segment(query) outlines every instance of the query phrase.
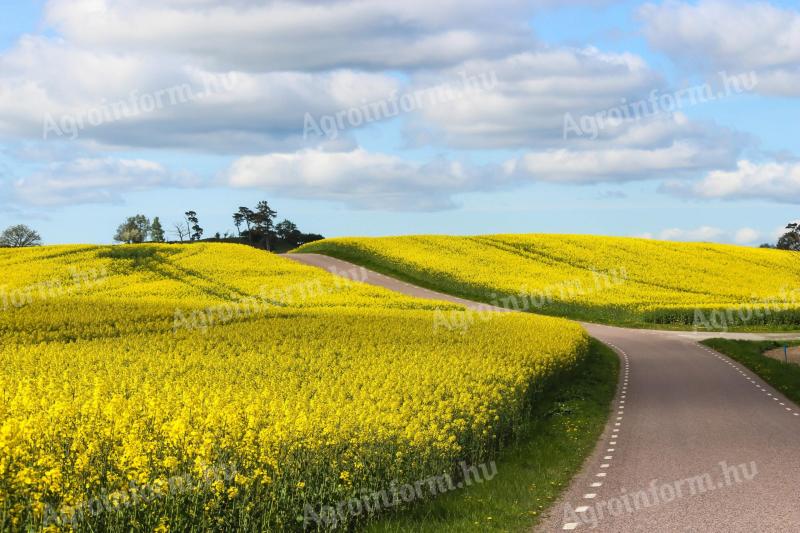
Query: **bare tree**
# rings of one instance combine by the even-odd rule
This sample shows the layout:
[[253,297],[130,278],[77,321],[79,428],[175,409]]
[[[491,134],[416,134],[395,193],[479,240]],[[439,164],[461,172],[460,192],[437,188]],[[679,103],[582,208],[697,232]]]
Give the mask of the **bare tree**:
[[15,225],[4,230],[0,236],[0,247],[28,247],[41,245],[41,237],[36,231],[24,225]]
[[185,227],[183,222],[173,224],[174,230],[173,232],[180,241],[180,242],[184,242],[184,239],[190,235],[190,231],[189,228]]

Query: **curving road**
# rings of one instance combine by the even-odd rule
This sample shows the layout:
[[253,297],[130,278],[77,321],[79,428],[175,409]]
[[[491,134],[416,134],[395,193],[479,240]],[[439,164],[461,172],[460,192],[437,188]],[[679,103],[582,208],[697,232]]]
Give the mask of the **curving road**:
[[[695,333],[627,329],[584,323],[590,334],[618,351],[623,365],[612,415],[595,451],[562,497],[539,526],[539,531],[590,530],[601,532],[800,532],[800,492],[796,484],[800,479],[800,409],[745,368],[694,341],[713,336],[750,339],[786,337],[782,335]],[[285,257],[337,273],[359,269],[361,280],[413,296],[450,301],[481,309],[491,307],[415,286],[330,257],[314,254],[290,254]]]

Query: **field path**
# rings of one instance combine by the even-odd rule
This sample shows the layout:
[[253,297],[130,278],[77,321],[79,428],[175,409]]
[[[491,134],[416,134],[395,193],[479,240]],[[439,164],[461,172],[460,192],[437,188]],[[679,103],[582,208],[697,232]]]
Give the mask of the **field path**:
[[[538,531],[589,530],[601,532],[771,532],[800,530],[800,493],[796,492],[800,473],[800,409],[745,368],[696,342],[706,337],[722,337],[752,339],[786,337],[778,334],[714,334],[630,329],[584,324],[591,335],[616,349],[622,361],[619,387],[609,422],[595,450],[564,495],[538,527]],[[414,286],[331,257],[313,254],[291,254],[286,257],[337,273],[359,271],[361,281],[418,297],[445,300],[480,309],[491,307]]]

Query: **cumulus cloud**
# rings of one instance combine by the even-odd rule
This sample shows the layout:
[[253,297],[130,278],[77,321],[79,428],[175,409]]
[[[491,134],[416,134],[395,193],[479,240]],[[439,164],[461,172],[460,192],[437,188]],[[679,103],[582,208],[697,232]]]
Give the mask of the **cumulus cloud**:
[[496,60],[479,60],[467,62],[443,73],[415,76],[413,87],[429,87],[464,72],[474,76],[491,73],[495,82],[488,89],[467,94],[439,105],[425,106],[411,121],[408,132],[416,144],[435,144],[466,149],[524,149],[524,154],[505,163],[507,172],[540,181],[590,183],[695,176],[715,168],[732,168],[743,148],[752,142],[749,137],[713,123],[693,121],[680,112],[659,112],[629,120],[609,121],[591,132],[569,135],[565,128],[567,116],[579,121],[586,117],[593,119],[603,111],[631,102],[645,100],[668,90],[663,80],[638,56],[631,54],[605,54],[591,48],[581,50],[562,48],[527,52]]
[[705,225],[694,228],[667,228],[655,233],[651,232],[643,233],[637,236],[641,238],[683,242],[714,242],[743,244],[741,245],[753,244],[760,236],[759,232],[750,228],[743,228],[732,231],[725,230],[714,226]]
[[532,41],[524,20],[536,4],[519,0],[442,0],[435,2],[420,0],[372,0],[368,2],[349,0],[264,1],[51,0],[47,6],[47,21],[69,40],[89,48],[100,48],[126,52],[163,53],[190,56],[211,69],[228,68],[257,72],[285,70],[320,70],[336,68],[384,69],[444,66],[472,57],[492,56],[520,49]]
[[75,137],[75,122],[89,123],[93,115],[134,100],[150,99],[162,92],[185,86],[201,94],[209,77],[235,75],[234,86],[177,104],[159,106],[155,112],[136,113],[121,120],[102,120],[102,124],[78,128],[79,138],[114,147],[160,147],[236,153],[280,152],[306,147],[316,139],[302,139],[304,116],[332,115],[367,102],[386,98],[401,85],[397,76],[386,73],[386,69],[410,69],[451,65],[471,57],[493,57],[533,45],[530,31],[519,15],[537,7],[536,2],[475,0],[438,2],[379,0],[372,2],[349,0],[313,1],[109,0],[52,0],[46,4],[46,22],[56,34],[23,36],[13,48],[0,52],[0,137],[39,139],[57,129],[45,126],[50,117],[69,138]]
[[659,5],[649,4],[639,11],[644,24],[644,33],[651,45],[663,51],[685,66],[705,72],[729,71],[736,72],[751,70],[757,72],[758,83],[754,90],[768,94],[791,96],[800,96],[800,10],[777,7],[765,2],[752,3],[734,0],[702,0],[697,3],[668,1]]
[[683,241],[716,241],[721,239],[725,234],[724,230],[715,227],[707,226],[703,226],[693,229],[689,229],[671,228],[663,230],[658,234],[658,238],[662,240]]
[[434,74],[418,74],[414,79],[414,86],[420,88],[429,87],[446,80],[457,79],[460,73],[491,73],[497,81],[490,90],[478,92],[442,105],[425,107],[410,128],[411,135],[421,143],[436,139],[449,145],[464,148],[500,148],[563,145],[565,115],[593,114],[608,107],[619,105],[622,97],[645,94],[661,84],[660,77],[638,56],[631,54],[605,54],[591,48],[581,50],[557,48],[525,52],[494,60],[473,60]]
[[[290,153],[278,153],[240,158],[232,164],[227,173],[227,181],[231,186],[263,189],[291,197],[335,201],[360,209],[381,209],[411,211],[447,209],[455,206],[454,194],[484,189],[490,182],[486,179],[490,172],[487,168],[468,166],[441,158],[428,163],[409,161],[393,155],[369,152],[359,148],[345,152],[329,152],[313,149]],[[498,186],[497,181],[490,186]]]
[[745,227],[738,230],[734,233],[734,241],[738,244],[752,244],[759,240],[761,236],[760,232],[754,229]]
[[167,58],[129,56],[79,49],[60,41],[39,37],[27,37],[0,58],[0,136],[43,140],[74,139],[97,142],[108,146],[169,147],[222,152],[285,150],[304,146],[319,140],[302,138],[305,113],[317,116],[329,114],[387,96],[398,88],[399,82],[388,75],[344,70],[317,73],[301,72],[211,72]]
[[669,180],[662,185],[663,191],[683,196],[706,199],[747,200],[758,199],[780,202],[797,203],[800,199],[800,163],[792,162],[778,162],[756,163],[746,160],[740,160],[735,169],[730,171],[720,170],[711,171],[698,181],[681,181]]
[[[671,178],[685,180],[716,170],[733,168],[748,139],[735,132],[672,113],[609,125],[593,137],[564,138],[565,115],[591,115],[627,101],[645,98],[655,90],[668,90],[663,79],[637,54],[602,52],[593,48],[546,47],[535,42],[525,21],[533,9],[560,4],[553,0],[377,1],[169,0],[51,0],[46,7],[47,36],[26,36],[0,55],[0,139],[41,139],[45,132],[61,140],[76,137],[90,154],[75,161],[55,164],[18,181],[11,189],[25,202],[49,205],[72,201],[118,201],[120,191],[133,190],[136,170],[96,154],[141,147],[232,154],[238,157],[226,176],[233,187],[265,187],[294,197],[336,200],[358,208],[443,209],[454,207],[458,193],[497,190],[539,181],[581,184]],[[448,149],[508,150],[505,163],[479,167],[441,157],[425,163],[356,148],[353,134],[344,131],[336,143],[303,135],[307,117],[331,116],[408,91],[460,79],[461,73],[492,74],[497,86],[438,105],[425,105],[403,116],[411,145]],[[140,183],[147,187],[176,180],[168,169],[140,168]],[[175,89],[195,95],[145,111],[141,104]],[[139,111],[109,120],[105,115],[117,105],[136,105]],[[233,83],[208,91],[208,82],[223,77]],[[569,3],[602,4],[606,0],[575,0]]]
[[735,160],[738,149],[735,144],[714,146],[688,140],[676,140],[665,146],[637,148],[610,148],[591,150],[578,150],[560,149],[526,153],[519,158],[506,162],[506,170],[511,174],[525,176],[537,181],[581,184],[646,180],[684,175],[689,176],[720,166],[726,166]]
[[16,201],[35,206],[47,206],[70,205],[85,203],[113,203],[121,201],[121,193],[128,191],[136,191],[168,186],[197,186],[200,182],[193,176],[181,173],[173,173],[159,163],[141,159],[121,159],[107,158],[99,159],[81,158],[73,161],[56,163],[26,177],[15,180],[12,185],[12,192]]
[[684,242],[710,242],[733,243],[741,245],[755,245],[762,235],[758,230],[746,227],[731,231],[713,226],[704,225],[694,228],[668,228],[655,233],[649,232],[637,235],[642,238]]
[[230,186],[259,188],[291,197],[334,201],[358,208],[402,210],[431,210],[453,208],[456,204],[454,197],[461,193],[504,190],[540,182],[552,182],[580,184],[642,180],[664,175],[689,174],[713,164],[715,156],[689,146],[675,145],[660,149],[649,150],[631,149],[574,152],[562,150],[527,153],[495,165],[474,165],[439,157],[428,163],[407,160],[395,155],[369,152],[361,148],[345,151],[329,151],[317,149],[242,157],[235,161],[225,174]]

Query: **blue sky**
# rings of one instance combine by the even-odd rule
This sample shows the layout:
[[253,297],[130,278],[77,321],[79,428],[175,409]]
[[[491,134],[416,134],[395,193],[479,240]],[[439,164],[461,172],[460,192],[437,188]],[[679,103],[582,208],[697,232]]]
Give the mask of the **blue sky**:
[[[187,209],[196,210],[207,233],[233,231],[231,212],[264,199],[305,230],[329,236],[440,233],[546,232],[607,234],[754,244],[773,240],[785,223],[796,218],[800,191],[800,105],[800,12],[795,2],[756,3],[722,0],[652,2],[475,0],[431,2],[312,2],[73,0],[0,2],[0,228],[22,222],[37,228],[47,243],[110,242],[116,226],[127,216],[142,213],[170,225]],[[742,80],[742,90],[675,108],[660,103],[657,113],[604,123],[597,132],[565,133],[567,117],[595,126],[624,102],[666,102],[680,91],[704,86],[720,92],[720,71]],[[422,93],[414,108],[360,124],[353,120],[364,106]],[[338,113],[345,126],[336,137],[303,134],[309,117],[319,124]],[[493,82],[465,91],[460,74],[493,76]],[[435,99],[427,90],[444,85],[462,90],[449,99]],[[174,100],[167,92],[189,86],[193,97]],[[132,104],[123,116],[110,116],[111,105]],[[151,111],[140,110],[157,97],[164,100]]]

